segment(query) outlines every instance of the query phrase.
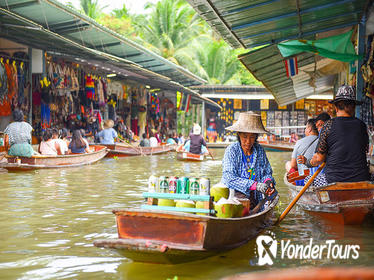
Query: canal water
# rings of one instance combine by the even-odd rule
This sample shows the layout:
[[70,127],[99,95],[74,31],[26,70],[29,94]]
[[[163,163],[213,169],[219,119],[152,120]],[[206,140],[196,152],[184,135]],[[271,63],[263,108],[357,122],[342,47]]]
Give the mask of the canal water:
[[[324,244],[329,240],[335,240],[335,244],[348,245],[346,244],[360,245],[358,260],[353,258],[334,260],[326,256],[321,259],[282,259],[279,250],[272,266],[256,266],[255,241],[233,251],[207,259],[179,265],[163,265],[135,263],[108,249],[96,248],[92,244],[95,239],[117,238],[115,218],[110,210],[114,209],[138,206],[142,202],[141,193],[146,190],[147,178],[151,175],[209,177],[212,183],[219,182],[221,173],[221,162],[224,150],[214,150],[215,159],[199,163],[189,163],[177,161],[174,153],[156,156],[115,159],[105,159],[93,165],[83,167],[15,173],[0,172],[0,207],[1,211],[0,228],[0,279],[175,279],[214,279],[233,274],[275,268],[323,265],[329,266],[350,265],[374,266],[374,226],[371,222],[359,227],[340,227],[320,221],[310,216],[297,207],[289,214],[281,225],[269,229],[268,234],[272,234],[280,246],[281,240],[295,244],[308,245],[311,239],[314,244]],[[279,215],[289,202],[288,192],[283,180],[285,162],[290,158],[290,152],[269,152],[267,154],[272,166],[281,198],[275,213]]]

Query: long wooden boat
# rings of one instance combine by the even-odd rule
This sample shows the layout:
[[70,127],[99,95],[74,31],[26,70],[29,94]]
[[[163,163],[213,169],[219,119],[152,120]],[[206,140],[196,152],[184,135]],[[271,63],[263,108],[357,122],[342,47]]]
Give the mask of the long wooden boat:
[[103,158],[108,152],[106,146],[95,146],[95,151],[90,153],[80,154],[73,154],[53,156],[43,155],[36,155],[29,158],[27,157],[22,157],[12,156],[6,155],[7,163],[1,163],[0,167],[12,171],[22,171],[38,169],[52,168],[56,168],[75,167],[94,163]]
[[132,156],[149,155],[153,155],[165,153],[176,150],[175,149],[175,145],[171,144],[162,145],[155,147],[143,147],[126,144],[120,143],[117,143],[113,144],[90,144],[90,146],[94,146],[101,145],[106,147],[109,151],[106,157],[125,157]]
[[293,151],[295,143],[288,143],[279,141],[277,142],[259,142],[259,143],[264,149],[274,151]]
[[234,142],[213,142],[211,143],[207,143],[207,147],[209,148],[216,149],[225,148]]
[[205,160],[205,156],[202,154],[195,154],[187,152],[177,152],[177,160],[184,161],[198,161],[200,162]]
[[[355,182],[351,183],[342,182],[338,183],[334,183],[323,187],[316,188],[312,186],[308,188],[306,192],[301,197],[297,203],[302,209],[314,215],[338,224],[346,224],[355,225],[362,224],[366,217],[372,215],[374,212],[374,184],[367,182]],[[302,188],[304,186],[296,186],[295,183],[290,183],[285,174],[284,181],[289,188],[292,197],[296,196]]]
[[240,274],[223,278],[222,280],[259,280],[257,279],[266,280],[335,280],[370,280],[374,279],[374,269],[367,267],[302,267],[297,269],[293,268],[283,269],[279,269],[268,271],[264,271],[260,272]]
[[256,214],[240,218],[229,218],[225,219],[209,216],[205,216],[193,214],[162,211],[133,209],[127,210],[112,210],[116,217],[119,239],[99,240],[94,242],[94,246],[115,249],[122,255],[135,261],[158,263],[180,263],[187,262],[208,257],[240,246],[255,238],[260,232],[273,223],[273,210],[279,200],[279,196],[276,196],[265,210]]

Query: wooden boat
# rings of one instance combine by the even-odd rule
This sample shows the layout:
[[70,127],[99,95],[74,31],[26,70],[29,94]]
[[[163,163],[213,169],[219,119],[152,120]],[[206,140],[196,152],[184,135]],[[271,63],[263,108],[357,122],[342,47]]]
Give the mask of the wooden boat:
[[222,280],[255,280],[259,279],[264,280],[316,280],[314,279],[323,280],[370,280],[374,279],[374,268],[364,267],[302,267],[298,269],[293,268],[285,269],[277,269],[275,270],[241,274],[223,278]]
[[272,218],[273,210],[279,199],[277,195],[265,210],[256,214],[240,218],[231,218],[225,219],[209,216],[205,216],[193,214],[154,210],[138,210],[134,209],[126,210],[112,210],[116,217],[117,226],[119,238],[108,240],[98,240],[94,242],[94,246],[115,249],[122,255],[135,261],[158,263],[180,263],[187,262],[208,257],[240,246],[255,238],[261,231],[272,224]]
[[259,143],[264,149],[274,151],[293,151],[295,143],[289,143],[280,141],[272,142],[262,142],[260,141]]
[[[300,206],[306,211],[314,215],[338,224],[347,225],[345,224],[353,225],[362,224],[366,217],[374,213],[374,184],[367,182],[356,182],[350,183],[342,182],[340,183],[335,183],[322,187],[316,188],[312,186],[308,188],[306,192],[301,197],[297,203]],[[295,179],[300,179],[300,177],[289,180],[285,174],[284,181],[289,188],[292,197],[296,196],[302,188],[304,186],[296,186],[294,182],[290,183]]]
[[216,149],[225,148],[234,142],[214,142],[212,143],[207,143],[207,147],[209,148]]
[[101,145],[106,147],[109,151],[106,157],[125,157],[132,156],[149,155],[153,155],[165,153],[176,150],[175,149],[175,145],[171,144],[162,145],[155,147],[143,147],[120,143],[117,143],[113,144],[90,144],[90,146],[94,146]]
[[195,154],[187,152],[177,152],[177,160],[186,161],[204,161],[205,157],[204,155],[200,154]]
[[90,153],[80,154],[73,154],[53,156],[43,155],[36,155],[29,158],[27,157],[22,157],[12,156],[6,155],[7,163],[1,163],[0,167],[6,169],[10,171],[21,171],[39,169],[52,168],[56,168],[75,167],[94,163],[103,158],[108,152],[106,146],[95,146],[95,151]]

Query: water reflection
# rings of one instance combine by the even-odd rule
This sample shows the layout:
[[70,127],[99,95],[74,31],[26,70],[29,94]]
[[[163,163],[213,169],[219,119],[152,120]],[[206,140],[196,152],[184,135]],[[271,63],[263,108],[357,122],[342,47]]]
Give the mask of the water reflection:
[[[61,278],[88,279],[165,279],[177,276],[184,279],[213,279],[236,273],[270,268],[249,265],[254,256],[254,242],[227,253],[201,261],[178,265],[162,265],[135,263],[121,257],[114,251],[93,247],[92,242],[97,239],[118,237],[112,209],[138,206],[143,200],[140,194],[146,190],[147,178],[152,175],[210,177],[212,184],[219,182],[220,178],[223,150],[215,150],[215,159],[199,163],[178,162],[173,153],[156,156],[145,156],[120,159],[106,159],[94,165],[76,168],[19,173],[0,173],[0,205],[2,212],[0,239],[0,272],[3,279],[56,279]],[[374,258],[373,224],[369,224],[364,227],[340,227],[323,222],[295,207],[280,226],[271,228],[279,241],[289,239],[296,243],[307,242],[310,238],[323,242],[329,239],[336,239],[340,242],[361,245],[359,261],[347,260],[338,263],[372,265]],[[284,166],[291,153],[267,152],[277,180],[277,188],[281,196],[280,202],[276,210],[279,215],[289,202],[288,190],[283,182]],[[322,265],[339,264],[326,260],[308,261],[276,260],[275,267],[294,267],[302,265]]]

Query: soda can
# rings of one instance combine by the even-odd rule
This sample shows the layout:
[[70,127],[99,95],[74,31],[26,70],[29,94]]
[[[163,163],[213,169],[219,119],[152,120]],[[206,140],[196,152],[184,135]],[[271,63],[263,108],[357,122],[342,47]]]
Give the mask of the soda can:
[[210,180],[207,178],[200,178],[200,182],[199,180],[200,186],[200,190],[199,194],[202,195],[210,195]]
[[158,190],[158,178],[156,176],[152,175],[151,175],[148,180],[148,192],[157,192]]
[[187,177],[181,177],[177,182],[177,193],[182,194],[189,194],[189,178]]
[[177,191],[177,183],[178,177],[172,176],[169,179],[168,183],[169,185],[169,193],[176,193]]
[[190,192],[188,192],[192,195],[198,195],[199,193],[200,185],[199,187],[199,182],[197,178],[191,178],[190,181],[190,187],[189,185]]
[[169,191],[168,177],[164,176],[160,176],[159,179],[159,192],[162,193],[168,193]]

